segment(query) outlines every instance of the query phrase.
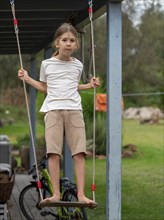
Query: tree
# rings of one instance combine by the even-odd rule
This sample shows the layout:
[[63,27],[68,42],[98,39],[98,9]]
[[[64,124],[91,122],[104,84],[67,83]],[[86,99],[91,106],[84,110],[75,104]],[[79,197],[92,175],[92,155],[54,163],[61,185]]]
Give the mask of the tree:
[[[134,29],[130,23],[129,18],[126,13],[124,16],[123,29],[123,89],[123,93],[129,93],[152,92],[161,91],[164,85],[163,78],[162,68],[163,54],[163,19],[164,14],[159,6],[160,5],[155,3],[157,2],[152,0],[149,3],[147,7],[144,11],[141,17],[140,22]],[[128,101],[130,105],[133,103],[133,105],[143,106],[144,105],[159,105],[160,101],[160,97],[154,97],[148,98],[143,96],[141,97],[134,97],[132,98],[128,97]],[[132,37],[128,37],[129,34]]]

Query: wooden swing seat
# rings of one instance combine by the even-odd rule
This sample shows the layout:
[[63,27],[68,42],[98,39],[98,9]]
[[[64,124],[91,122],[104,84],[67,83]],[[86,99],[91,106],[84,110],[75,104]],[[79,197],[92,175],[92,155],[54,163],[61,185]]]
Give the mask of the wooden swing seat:
[[87,207],[91,209],[93,209],[97,207],[97,203],[96,202],[88,204],[87,204],[83,202],[77,202],[65,201],[49,202],[41,201],[39,205],[41,207],[47,206],[52,207],[82,207],[80,208],[85,207]]

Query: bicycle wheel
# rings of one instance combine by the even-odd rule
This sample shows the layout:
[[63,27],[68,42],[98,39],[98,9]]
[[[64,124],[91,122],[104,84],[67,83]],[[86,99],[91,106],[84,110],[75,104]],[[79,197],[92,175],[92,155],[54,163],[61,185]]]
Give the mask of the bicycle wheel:
[[[23,189],[19,197],[19,202],[20,208],[23,214],[26,218],[28,220],[59,220],[58,213],[58,209],[55,207],[46,207],[40,208],[38,207],[40,200],[39,190],[38,189],[36,185],[32,184],[30,184]],[[47,187],[46,186],[42,188],[42,192],[43,198],[46,198],[51,196],[49,191]]]
[[[85,208],[81,207],[83,208],[75,207],[65,207],[63,208],[62,209],[63,215],[67,212],[68,217],[69,215],[69,219],[74,220],[87,220],[87,216]],[[72,191],[69,190],[64,192],[62,200],[65,201],[70,201],[74,202],[72,201],[76,202],[79,200],[77,200],[77,196],[76,194],[72,189]]]

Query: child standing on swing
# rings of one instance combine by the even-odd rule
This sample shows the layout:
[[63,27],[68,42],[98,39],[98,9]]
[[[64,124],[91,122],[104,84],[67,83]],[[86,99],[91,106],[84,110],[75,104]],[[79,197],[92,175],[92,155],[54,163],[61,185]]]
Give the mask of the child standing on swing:
[[21,69],[18,72],[18,77],[38,90],[47,94],[40,111],[45,114],[44,120],[45,122],[45,137],[47,150],[49,170],[53,188],[53,193],[52,197],[45,199],[48,202],[60,201],[60,191],[59,187],[60,171],[60,159],[62,154],[63,140],[64,134],[74,160],[76,180],[78,191],[78,201],[88,203],[86,204],[94,203],[94,201],[87,198],[84,193],[85,181],[85,166],[86,144],[85,126],[83,118],[81,99],[79,92],[80,90],[84,90],[100,86],[100,82],[98,78],[94,79],[92,78],[88,84],[79,84],[83,68],[83,66],[81,62],[72,56],[73,52],[79,47],[77,32],[75,28],[70,23],[63,23],[57,30],[55,34],[53,44],[52,46],[57,50],[50,59],[42,61],[40,72],[40,81],[37,81],[31,78],[25,70]]

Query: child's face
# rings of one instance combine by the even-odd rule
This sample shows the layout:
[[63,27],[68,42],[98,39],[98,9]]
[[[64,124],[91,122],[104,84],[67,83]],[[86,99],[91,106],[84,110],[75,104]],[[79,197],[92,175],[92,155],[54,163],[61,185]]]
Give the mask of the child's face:
[[61,36],[58,41],[56,45],[56,46],[59,50],[59,53],[60,55],[69,56],[67,57],[71,56],[71,55],[77,47],[77,40],[75,36],[70,32],[67,32],[62,35]]

